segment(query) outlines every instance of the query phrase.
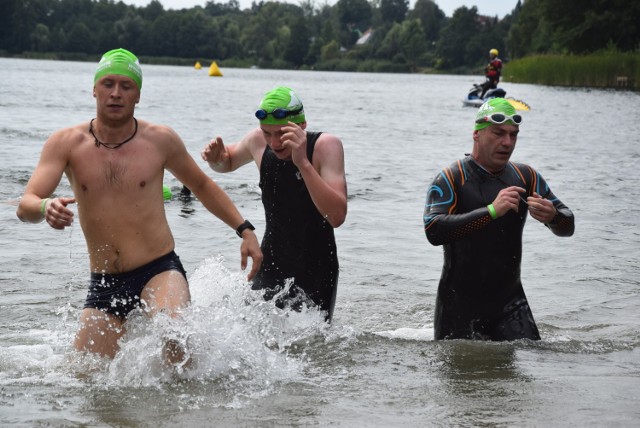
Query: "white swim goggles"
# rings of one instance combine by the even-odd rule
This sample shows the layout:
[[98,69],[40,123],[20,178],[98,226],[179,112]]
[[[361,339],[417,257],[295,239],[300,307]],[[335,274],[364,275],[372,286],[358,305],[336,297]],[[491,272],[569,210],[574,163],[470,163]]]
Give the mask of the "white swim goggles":
[[518,114],[515,114],[511,116],[501,113],[493,113],[493,114],[477,119],[475,123],[481,123],[488,122],[499,125],[504,124],[508,121],[512,121],[512,123],[516,125],[520,125],[522,121],[522,116]]

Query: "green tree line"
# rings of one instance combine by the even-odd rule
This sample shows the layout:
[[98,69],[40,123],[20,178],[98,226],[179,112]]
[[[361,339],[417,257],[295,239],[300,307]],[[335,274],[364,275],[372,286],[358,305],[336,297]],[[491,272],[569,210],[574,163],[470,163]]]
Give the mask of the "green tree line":
[[226,66],[257,66],[263,68],[310,68],[323,70],[416,72],[427,70],[446,72],[479,72],[486,63],[489,49],[496,48],[505,61],[536,55],[583,55],[605,50],[630,53],[640,53],[640,2],[625,0],[522,0],[502,18],[479,15],[476,7],[456,9],[451,17],[446,16],[434,0],[417,0],[411,9],[408,0],[339,0],[333,5],[313,0],[300,0],[298,5],[275,1],[254,1],[250,8],[241,9],[237,0],[222,2],[208,1],[205,5],[177,10],[165,10],[160,0],[152,0],[147,6],[138,7],[111,0],[1,0],[0,5],[0,55],[73,59],[92,59],[112,48],[123,47],[156,62],[215,60]]

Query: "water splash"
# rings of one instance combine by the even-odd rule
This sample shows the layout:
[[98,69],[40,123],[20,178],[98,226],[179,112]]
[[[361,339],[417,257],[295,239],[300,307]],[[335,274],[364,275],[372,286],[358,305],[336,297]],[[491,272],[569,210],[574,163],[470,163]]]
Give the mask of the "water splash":
[[[279,386],[303,380],[308,362],[307,346],[321,347],[327,342],[343,339],[340,332],[332,332],[321,311],[305,306],[300,312],[276,307],[274,301],[264,301],[261,291],[252,290],[241,273],[232,273],[225,268],[222,257],[205,260],[189,279],[193,303],[175,320],[161,313],[150,319],[140,313],[134,313],[126,323],[127,331],[120,341],[120,350],[113,360],[76,352],[71,349],[79,310],[67,304],[57,312],[59,331],[32,332],[35,336],[31,344],[15,346],[0,353],[0,367],[4,372],[0,384],[29,387],[45,382],[54,382],[58,388],[75,389],[83,385],[94,395],[102,397],[113,390],[135,395],[144,402],[161,393],[173,407],[192,408],[208,406],[241,407],[248,400],[274,393]],[[169,338],[187,350],[188,357],[183,365],[169,366],[163,358],[163,345]]]
[[[152,387],[160,388],[182,382],[215,385],[215,389],[230,397],[262,395],[271,391],[276,385],[300,379],[305,363],[306,353],[294,345],[311,340],[316,336],[325,336],[329,327],[324,321],[324,314],[314,308],[305,307],[301,312],[277,308],[273,301],[264,301],[261,291],[252,290],[240,274],[231,273],[223,265],[223,257],[207,259],[189,279],[192,296],[192,305],[184,310],[181,317],[176,319],[160,314],[151,319],[139,314],[132,316],[127,323],[127,332],[120,341],[121,349],[105,371],[95,373],[94,382],[107,386]],[[162,356],[162,346],[169,338],[188,351],[184,363],[171,368],[166,365]]]
[[399,339],[417,341],[432,341],[434,336],[433,326],[429,325],[422,328],[418,328],[402,327],[395,330],[389,330],[374,332],[374,334],[392,339]]

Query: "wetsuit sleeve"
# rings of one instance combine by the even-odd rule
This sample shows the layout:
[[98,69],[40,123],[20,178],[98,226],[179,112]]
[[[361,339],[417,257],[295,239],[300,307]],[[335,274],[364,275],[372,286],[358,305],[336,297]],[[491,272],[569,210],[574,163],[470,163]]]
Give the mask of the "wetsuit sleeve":
[[557,214],[551,222],[545,224],[555,235],[564,237],[573,235],[575,227],[575,222],[573,213],[564,203],[555,196],[542,176],[536,172],[537,178],[538,188],[536,192],[552,202],[557,211]]
[[436,177],[427,192],[423,219],[426,237],[432,245],[442,245],[468,236],[485,227],[492,221],[487,207],[483,207],[464,213],[455,213],[458,202],[457,185],[450,169],[445,169]]

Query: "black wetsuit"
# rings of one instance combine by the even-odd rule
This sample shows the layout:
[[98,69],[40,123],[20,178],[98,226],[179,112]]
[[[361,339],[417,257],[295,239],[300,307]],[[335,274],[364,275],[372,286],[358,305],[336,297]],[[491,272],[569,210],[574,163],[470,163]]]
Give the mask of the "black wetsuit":
[[[335,303],[339,268],[333,227],[323,217],[315,206],[299,171],[293,162],[278,159],[267,145],[261,161],[260,176],[260,185],[266,220],[266,227],[261,246],[264,258],[260,269],[253,281],[252,289],[266,289],[265,298],[270,300],[281,290],[287,279],[292,278],[295,285],[286,297],[277,301],[279,307],[289,304],[296,309],[300,309],[302,301],[307,298],[327,314],[326,319],[331,321]],[[321,133],[307,132],[307,156],[311,162],[315,144]],[[298,292],[297,287],[304,291],[304,295]]]
[[522,249],[522,234],[528,211],[526,203],[521,199],[518,212],[511,210],[495,220],[491,219],[487,206],[494,200],[501,189],[514,185],[525,188],[527,194],[520,194],[524,199],[536,192],[554,203],[558,215],[546,226],[557,236],[571,236],[574,230],[574,218],[572,212],[552,193],[544,179],[532,168],[524,164],[510,163],[500,175],[492,175],[478,165],[471,157],[467,156],[444,170],[436,177],[428,191],[424,215],[425,234],[432,245],[444,245],[444,264],[438,290],[434,320],[434,339],[468,338],[473,339],[508,340],[524,338],[539,340],[540,336],[524,292],[520,277]]

